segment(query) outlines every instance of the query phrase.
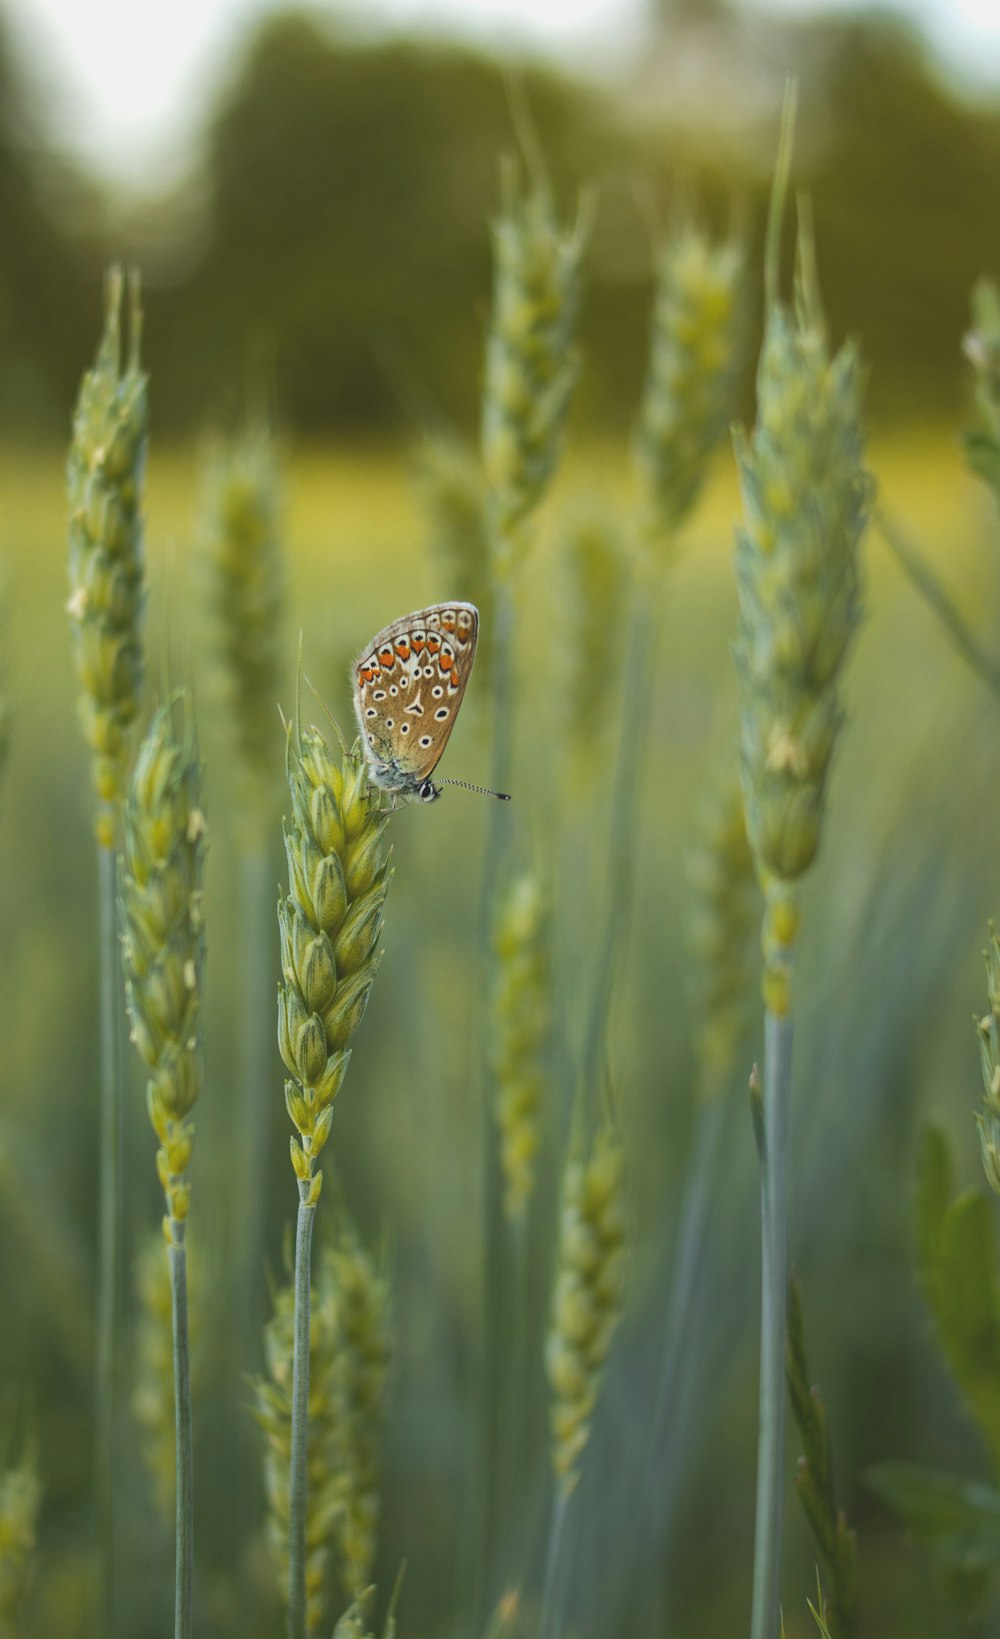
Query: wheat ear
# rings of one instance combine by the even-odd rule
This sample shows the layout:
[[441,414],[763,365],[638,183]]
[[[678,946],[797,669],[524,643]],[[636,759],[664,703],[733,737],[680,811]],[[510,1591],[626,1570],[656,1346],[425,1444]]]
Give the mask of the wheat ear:
[[100,1545],[99,1595],[102,1626],[110,1631],[114,1624],[116,1518],[114,1480],[119,1363],[119,1311],[122,1229],[122,1068],[120,1064],[115,859],[118,818],[128,779],[131,729],[139,710],[143,679],[141,631],[144,597],[141,501],[148,439],[146,378],[140,367],[141,311],[137,276],[129,284],[130,339],[127,354],[123,342],[124,276],[114,267],[106,279],[104,330],[93,367],[84,374],[75,406],[67,470],[69,599],[67,605],[79,692],[78,712],[91,759],[91,776],[96,799],[95,830],[98,847],[100,1028],[99,1227],[97,1311],[96,1482]]
[[357,746],[337,764],[319,730],[289,730],[286,764],[293,812],[284,829],[289,889],[278,903],[282,976],[278,996],[278,1044],[291,1078],[285,1085],[286,1108],[298,1135],[291,1138],[291,1159],[299,1190],[295,1264],[295,1297],[289,1509],[289,1639],[306,1639],[306,1561],[311,1247],[314,1219],[323,1178],[315,1164],[330,1135],[334,1104],[350,1060],[349,1043],[364,1014],[381,955],[377,948],[389,878],[385,816],[368,792],[365,762]]
[[206,828],[200,797],[201,774],[188,699],[181,696],[160,708],[142,742],[124,814],[124,850],[121,875],[122,951],[132,1040],[148,1071],[147,1108],[158,1143],[156,1167],[167,1205],[163,1225],[171,1276],[176,1433],[176,1528],[175,1639],[190,1639],[193,1629],[193,1460],[185,1230],[192,1190],[187,1175],[194,1142],[194,1126],[188,1119],[203,1082],[201,1024],[206,944],[202,905]]

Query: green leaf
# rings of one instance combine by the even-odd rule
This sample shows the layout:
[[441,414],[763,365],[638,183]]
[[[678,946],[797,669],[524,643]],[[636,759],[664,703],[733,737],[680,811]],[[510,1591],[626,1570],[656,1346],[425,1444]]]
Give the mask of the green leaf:
[[865,1483],[920,1540],[930,1545],[961,1535],[979,1540],[992,1554],[1000,1550],[1000,1491],[987,1483],[905,1462],[887,1461],[873,1466],[865,1472]]
[[998,1463],[1000,1459],[1000,1294],[994,1232],[988,1196],[979,1190],[969,1191],[948,1204],[953,1186],[953,1168],[948,1143],[941,1129],[929,1125],[921,1135],[918,1159],[916,1216],[917,1252],[921,1283],[934,1319],[939,1340],[953,1375]]
[[921,1133],[918,1152],[916,1206],[916,1229],[918,1270],[925,1297],[938,1324],[940,1311],[940,1254],[944,1221],[953,1189],[953,1167],[949,1145],[942,1128],[927,1124]]
[[928,1550],[935,1568],[950,1596],[968,1616],[981,1609],[989,1581],[1000,1563],[1000,1491],[989,1484],[903,1462],[886,1462],[869,1469],[864,1476],[866,1483]]
[[984,1193],[970,1190],[954,1201],[945,1214],[942,1229],[939,1270],[938,1319],[942,1343],[953,1372],[996,1459],[1000,1463],[1000,1303],[994,1235],[989,1203]]

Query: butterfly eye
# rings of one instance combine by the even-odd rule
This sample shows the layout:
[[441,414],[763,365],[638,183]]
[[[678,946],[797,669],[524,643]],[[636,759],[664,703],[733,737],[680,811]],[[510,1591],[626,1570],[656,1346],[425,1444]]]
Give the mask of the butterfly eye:
[[418,789],[418,794],[420,801],[427,803],[434,801],[440,796],[440,792],[429,778],[421,783]]

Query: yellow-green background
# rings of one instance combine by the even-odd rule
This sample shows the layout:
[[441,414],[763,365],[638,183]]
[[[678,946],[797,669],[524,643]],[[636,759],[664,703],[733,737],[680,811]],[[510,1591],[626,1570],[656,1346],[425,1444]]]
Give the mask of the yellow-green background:
[[[281,410],[290,595],[283,704],[292,706],[298,632],[306,676],[349,725],[347,661],[387,619],[464,590],[443,580],[410,482],[413,437],[442,420],[473,433],[496,155],[510,128],[495,65],[450,64],[453,101],[428,145],[419,244],[403,278],[393,210],[409,208],[398,178],[413,161],[406,124],[365,113],[364,86],[427,87],[426,63],[401,47],[382,63],[344,50],[335,69],[362,109],[343,154],[297,129],[288,100],[279,178],[195,261],[164,262],[161,218],[93,213],[71,234],[16,141],[3,148],[10,222],[45,223],[51,260],[31,284],[16,232],[2,236],[0,539],[9,608],[2,687],[15,715],[0,797],[0,1306],[0,1390],[11,1422],[35,1428],[45,1492],[30,1634],[89,1633],[91,1371],[96,1155],[96,875],[67,633],[61,428],[99,327],[98,269],[109,252],[157,241],[145,284],[154,435],[146,496],[151,698],[181,679],[196,688],[210,817],[207,1084],[198,1115],[191,1231],[204,1280],[223,1288],[233,1129],[238,1125],[239,815],[196,572],[199,432],[263,391]],[[985,1006],[980,950],[999,899],[1000,704],[966,669],[873,530],[864,546],[867,615],[847,675],[848,724],[837,760],[822,858],[805,893],[795,1066],[791,1251],[803,1280],[811,1363],[831,1405],[838,1490],[860,1535],[863,1632],[912,1637],[959,1630],[923,1556],[864,1489],[865,1467],[898,1456],[985,1476],[987,1461],[940,1363],[914,1277],[912,1205],[917,1128],[932,1110],[954,1135],[963,1183],[977,1183],[975,1014]],[[576,1505],[573,1614],[582,1635],[706,1635],[746,1623],[752,1550],[758,1281],[756,1162],[742,1071],[732,1089],[685,1401],[675,1410],[669,1529],[636,1490],[665,1306],[664,1276],[685,1172],[693,1096],[687,870],[704,784],[736,721],[732,670],[734,473],[724,449],[666,592],[636,838],[636,900],[609,1033],[609,1065],[628,1145],[634,1248],[627,1303]],[[476,952],[485,803],[453,790],[437,806],[398,814],[382,967],[334,1126],[331,1148],[343,1193],[369,1241],[384,1239],[395,1282],[398,1349],[385,1447],[381,1591],[407,1557],[401,1633],[452,1634],[470,1518],[478,1380],[482,994]],[[943,89],[907,42],[874,26],[830,31],[840,75],[810,81],[808,40],[790,33],[783,57],[806,68],[804,171],[814,191],[821,275],[837,335],[856,327],[875,366],[873,464],[885,505],[905,521],[986,646],[1000,654],[1000,529],[989,496],[964,472],[958,442],[966,374],[959,349],[971,279],[999,264],[1000,119]],[[646,201],[659,211],[675,172],[718,220],[735,193],[756,244],[770,143],[742,167],[608,101],[577,101],[564,86],[542,120],[562,184],[605,170],[579,400],[566,462],[519,584],[513,827],[519,852],[549,873],[560,962],[549,1135],[561,1130],[557,1094],[571,1082],[602,909],[619,681],[613,676],[588,783],[569,757],[564,726],[571,625],[559,520],[583,497],[609,496],[627,532],[633,501],[626,438],[641,375],[649,279]],[[197,1410],[198,1633],[279,1633],[281,1619],[260,1548],[231,1540],[226,1501],[239,1441],[252,1444],[247,1387],[231,1363]],[[169,1629],[172,1542],[155,1520],[131,1432],[122,1464],[129,1511],[120,1583],[133,1639]],[[160,1209],[139,1077],[132,1065],[127,1216],[130,1249],[156,1225]],[[271,1174],[261,1209],[272,1271],[295,1200],[276,1053]],[[789,1486],[784,1604],[787,1633],[807,1634],[814,1552]],[[486,671],[476,674],[447,755],[447,774],[487,779]],[[549,1136],[531,1237],[533,1322],[543,1324],[558,1158]],[[539,1340],[526,1410],[538,1465],[525,1490],[526,1539],[545,1512],[544,1393]],[[267,224],[285,178],[301,181],[300,238]],[[259,173],[233,136],[232,198]],[[484,128],[468,86],[488,85],[494,122]],[[275,712],[275,780],[281,781],[282,736]],[[829,143],[808,140],[820,108]],[[278,57],[257,45],[259,75]],[[417,98],[416,131],[434,123]]]

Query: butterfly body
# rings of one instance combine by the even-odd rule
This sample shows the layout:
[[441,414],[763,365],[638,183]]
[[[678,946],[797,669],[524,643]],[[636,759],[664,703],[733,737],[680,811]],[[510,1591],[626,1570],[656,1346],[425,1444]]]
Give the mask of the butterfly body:
[[416,611],[395,621],[378,633],[354,664],[354,703],[372,784],[393,794],[431,802],[441,794],[430,778],[449,740],[471,674],[478,634],[478,611],[471,603],[451,602]]

